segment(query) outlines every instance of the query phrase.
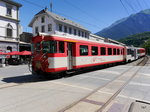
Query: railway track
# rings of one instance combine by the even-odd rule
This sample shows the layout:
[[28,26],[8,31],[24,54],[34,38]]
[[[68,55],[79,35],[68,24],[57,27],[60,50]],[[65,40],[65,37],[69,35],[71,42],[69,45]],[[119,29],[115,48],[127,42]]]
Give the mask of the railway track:
[[[59,111],[60,112],[91,112],[103,112],[103,111],[111,102],[124,88],[136,75],[142,68],[146,63],[148,61],[149,57],[148,58],[147,56],[143,58],[143,60],[137,63],[137,66],[134,66],[130,68],[126,71],[124,72],[113,80],[109,82],[101,87],[98,88],[89,94],[85,97],[78,101],[70,105]],[[116,85],[117,87],[114,86]]]

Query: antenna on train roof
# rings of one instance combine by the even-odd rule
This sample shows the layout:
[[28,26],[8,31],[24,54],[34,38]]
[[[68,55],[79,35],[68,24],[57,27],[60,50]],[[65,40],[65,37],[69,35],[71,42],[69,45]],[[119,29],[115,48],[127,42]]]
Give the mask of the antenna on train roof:
[[52,13],[52,0],[50,2],[50,10]]

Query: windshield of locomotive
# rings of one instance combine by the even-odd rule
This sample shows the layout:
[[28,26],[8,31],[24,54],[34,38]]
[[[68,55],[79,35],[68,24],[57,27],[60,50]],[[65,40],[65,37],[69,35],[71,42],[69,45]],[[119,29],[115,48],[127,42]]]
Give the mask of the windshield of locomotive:
[[57,42],[53,40],[49,40],[51,41],[43,41],[42,44],[42,49],[43,53],[56,53],[57,49]]
[[35,44],[33,42],[31,45],[31,52],[33,53],[35,50]]

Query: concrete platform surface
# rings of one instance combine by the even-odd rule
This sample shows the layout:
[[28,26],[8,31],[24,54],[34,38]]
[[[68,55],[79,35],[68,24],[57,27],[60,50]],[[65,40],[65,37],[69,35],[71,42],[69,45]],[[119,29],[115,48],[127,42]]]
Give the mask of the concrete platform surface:
[[[27,69],[27,66],[20,66],[20,71],[19,68],[12,67],[1,69],[3,71],[2,76],[0,72],[1,79],[0,88],[0,112],[58,112],[63,109],[81,100],[88,95],[99,88],[102,88],[104,85],[118,77],[124,72],[131,68],[131,65],[119,65],[121,66],[116,66],[104,69],[97,70],[92,72],[83,73],[81,74],[64,77],[57,79],[41,80],[35,76],[32,76]],[[110,104],[102,111],[115,112],[127,112],[132,102],[135,102],[135,100],[140,100],[150,102],[150,66],[144,66],[134,78],[120,93],[117,97],[110,102]],[[102,106],[102,104],[97,102],[90,102],[91,99],[97,99],[97,101],[99,96],[101,96],[99,91],[97,94],[95,94],[82,102],[78,104],[70,110],[65,112],[92,112],[96,110]],[[103,91],[103,101],[105,98],[117,90],[111,88],[115,87],[119,87],[123,79],[121,79],[120,82],[118,81],[115,83],[109,86],[109,92],[107,88],[106,91]],[[11,75],[15,73],[17,75]],[[124,79],[128,79],[125,76]]]

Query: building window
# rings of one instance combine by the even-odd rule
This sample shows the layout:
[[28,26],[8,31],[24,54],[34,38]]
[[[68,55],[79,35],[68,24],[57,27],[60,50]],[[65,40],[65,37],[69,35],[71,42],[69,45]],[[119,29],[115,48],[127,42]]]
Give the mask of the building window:
[[38,31],[38,27],[35,27],[35,34],[38,34],[39,30]]
[[87,33],[85,31],[85,37],[87,37]]
[[92,55],[98,55],[98,47],[94,46],[92,46]]
[[59,24],[59,31],[62,32],[62,26],[63,25]]
[[78,36],[82,35],[80,33],[80,29],[78,32]]
[[45,26],[43,24],[41,27],[41,32],[45,32]]
[[82,32],[82,37],[84,37],[84,32]]
[[69,27],[69,34],[72,34],[72,29],[73,28]]
[[7,13],[6,11],[6,16],[12,16],[12,6],[7,5],[6,8],[7,6],[7,11],[6,9]]
[[9,22],[6,29],[6,36],[10,38],[11,37],[13,36],[13,28],[10,24]]
[[48,24],[48,31],[52,31],[52,24]]
[[75,28],[74,31],[74,35],[78,34],[77,33]]
[[41,17],[41,23],[44,23],[45,21],[45,17],[43,17],[45,16]]
[[64,26],[64,32],[67,33],[67,26]]
[[84,45],[80,45],[80,55],[83,56],[88,55],[88,46]]
[[101,53],[101,55],[106,55],[106,48],[105,47],[101,47],[100,49]]

